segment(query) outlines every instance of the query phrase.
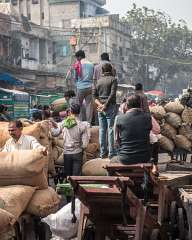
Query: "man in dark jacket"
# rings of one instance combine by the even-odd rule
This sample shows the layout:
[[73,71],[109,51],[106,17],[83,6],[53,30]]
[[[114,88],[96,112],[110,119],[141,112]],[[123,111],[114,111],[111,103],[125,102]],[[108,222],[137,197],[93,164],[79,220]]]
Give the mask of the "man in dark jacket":
[[[116,103],[117,80],[113,75],[113,68],[111,64],[109,63],[105,63],[102,67],[102,75],[95,83],[94,81],[93,90],[93,95],[94,101],[97,106],[99,123],[99,132],[100,152],[100,156],[101,158],[105,158],[108,152],[108,158],[112,158],[115,154],[114,143],[114,134],[113,129],[115,117],[117,112]],[[106,134],[108,131],[108,151],[107,150]]]
[[125,115],[120,115],[116,118],[115,127],[115,136],[117,143],[119,146],[119,152],[118,161],[124,164],[130,164],[145,163],[150,161],[150,140],[149,138],[152,127],[151,117],[149,113],[143,112],[141,108],[141,100],[139,96],[135,95],[129,97],[127,101],[127,106],[128,110]]

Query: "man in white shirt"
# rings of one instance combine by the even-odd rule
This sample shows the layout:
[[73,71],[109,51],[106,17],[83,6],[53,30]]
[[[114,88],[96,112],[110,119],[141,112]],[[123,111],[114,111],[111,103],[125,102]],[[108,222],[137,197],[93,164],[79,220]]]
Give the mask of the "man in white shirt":
[[4,146],[2,150],[2,152],[12,152],[16,150],[24,150],[39,149],[43,150],[43,151],[46,156],[47,152],[47,149],[38,142],[34,137],[27,135],[22,134],[23,126],[21,121],[17,120],[9,122],[8,129],[9,133],[11,137],[12,138],[8,139]]

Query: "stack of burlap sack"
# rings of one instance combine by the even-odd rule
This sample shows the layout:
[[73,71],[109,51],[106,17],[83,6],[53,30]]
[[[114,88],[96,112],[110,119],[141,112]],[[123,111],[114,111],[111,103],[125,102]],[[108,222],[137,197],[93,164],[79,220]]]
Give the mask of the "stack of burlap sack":
[[0,239],[2,234],[10,229],[19,218],[23,212],[40,217],[44,217],[50,215],[48,214],[54,213],[58,210],[60,199],[56,192],[52,188],[48,186],[47,178],[45,170],[47,164],[47,160],[43,154],[42,150],[24,150],[8,153],[4,152],[0,152]]
[[[0,239],[3,239],[2,234],[10,229],[22,214],[24,212],[40,217],[44,217],[52,213],[56,212],[59,206],[60,199],[56,192],[50,187],[48,187],[47,176],[47,169],[49,161],[49,157],[43,155],[42,150],[24,150],[12,152],[13,153],[0,152]],[[33,136],[44,146],[50,147],[47,121],[42,123],[37,123],[24,128],[23,133]],[[6,140],[10,138],[7,128],[7,123],[0,123],[0,133],[1,137],[0,142],[0,147],[4,146]]]
[[192,142],[192,109],[190,108],[185,107],[179,102],[174,101],[176,102],[171,102],[167,103],[164,107],[162,106],[155,106],[150,108],[150,110],[153,115],[158,121],[161,127],[161,134],[159,140],[161,148],[169,152],[173,152],[175,148],[183,149],[188,151],[191,152]]

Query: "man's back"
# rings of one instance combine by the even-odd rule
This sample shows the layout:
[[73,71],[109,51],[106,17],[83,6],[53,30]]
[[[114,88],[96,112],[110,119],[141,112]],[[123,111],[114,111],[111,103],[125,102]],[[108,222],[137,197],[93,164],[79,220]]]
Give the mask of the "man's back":
[[120,142],[120,147],[119,151],[120,159],[123,162],[128,164],[130,162],[134,163],[145,162],[149,161],[150,155],[150,148],[149,137],[150,131],[152,127],[150,114],[142,112],[140,109],[132,109],[125,114],[117,117],[116,125],[119,130]]

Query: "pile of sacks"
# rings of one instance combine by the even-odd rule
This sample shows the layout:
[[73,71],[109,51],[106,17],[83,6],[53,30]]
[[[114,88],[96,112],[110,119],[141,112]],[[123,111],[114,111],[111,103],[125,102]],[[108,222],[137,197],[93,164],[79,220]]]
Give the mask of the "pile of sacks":
[[4,152],[0,152],[0,239],[2,239],[2,236],[5,232],[9,231],[22,214],[23,212],[40,217],[45,217],[52,213],[54,213],[58,210],[60,199],[56,192],[50,187],[48,185],[46,173],[47,159],[43,154],[42,150],[24,150],[22,151],[17,151],[9,153]]
[[183,149],[190,152],[192,147],[192,109],[187,107],[185,107],[179,102],[168,102],[164,107],[162,106],[155,106],[150,108],[150,110],[153,115],[158,121],[161,127],[161,135],[159,140],[161,148],[171,153],[175,150],[175,148]]

